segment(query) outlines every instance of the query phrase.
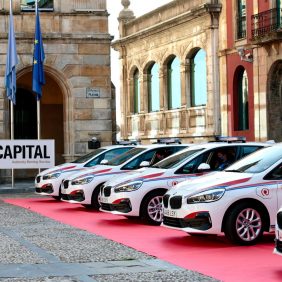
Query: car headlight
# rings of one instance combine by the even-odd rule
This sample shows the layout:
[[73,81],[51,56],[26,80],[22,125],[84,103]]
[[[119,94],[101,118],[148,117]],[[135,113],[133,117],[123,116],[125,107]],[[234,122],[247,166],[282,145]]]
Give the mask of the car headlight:
[[58,178],[61,174],[61,172],[59,171],[57,172],[55,172],[44,175],[43,175],[42,179],[43,177],[43,180],[46,180]]
[[134,182],[128,183],[115,187],[114,190],[116,193],[123,192],[129,192],[137,190],[142,186],[143,182],[144,181],[136,181]]
[[219,200],[224,195],[225,191],[225,189],[223,188],[218,188],[220,189],[215,189],[202,192],[194,195],[187,198],[187,204],[206,203],[213,202]]
[[71,184],[74,185],[84,185],[90,183],[94,178],[95,177],[91,175],[91,176],[84,177],[82,178],[78,178],[71,181]]

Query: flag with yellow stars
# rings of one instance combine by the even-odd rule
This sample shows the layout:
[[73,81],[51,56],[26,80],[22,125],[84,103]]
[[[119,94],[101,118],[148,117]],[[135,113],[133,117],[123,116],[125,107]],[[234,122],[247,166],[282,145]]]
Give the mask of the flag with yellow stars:
[[34,43],[33,64],[33,74],[32,89],[37,95],[37,100],[41,100],[40,99],[42,95],[42,85],[45,85],[44,64],[45,56],[43,44],[41,31],[40,24],[40,20],[39,13],[37,5],[36,6],[36,15],[35,32]]

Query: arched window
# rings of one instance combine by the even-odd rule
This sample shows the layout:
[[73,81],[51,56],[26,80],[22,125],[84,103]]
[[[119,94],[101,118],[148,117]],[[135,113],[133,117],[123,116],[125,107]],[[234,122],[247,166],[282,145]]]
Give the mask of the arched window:
[[133,77],[133,89],[134,101],[134,105],[133,112],[135,113],[139,113],[140,111],[140,84],[139,75],[139,71],[137,68],[134,72]]
[[155,63],[148,69],[148,104],[149,112],[158,111],[160,110],[160,97],[159,78],[159,65]]
[[234,122],[235,120],[235,130],[248,130],[249,128],[249,115],[248,86],[248,80],[247,73],[245,69],[241,69],[238,73],[238,82],[237,101],[235,101],[235,106],[237,103],[237,109],[235,109],[234,113],[235,117]]
[[190,82],[191,88],[190,86],[191,96],[191,106],[193,107],[197,106],[206,105],[207,101],[207,79],[206,74],[207,70],[206,65],[206,52],[202,49],[200,49],[194,56],[194,57],[190,59]]
[[180,62],[178,58],[174,57],[167,65],[167,84],[168,104],[168,110],[173,109],[180,108],[181,104],[181,90],[180,69]]
[[237,39],[241,39],[246,38],[246,0],[237,0]]

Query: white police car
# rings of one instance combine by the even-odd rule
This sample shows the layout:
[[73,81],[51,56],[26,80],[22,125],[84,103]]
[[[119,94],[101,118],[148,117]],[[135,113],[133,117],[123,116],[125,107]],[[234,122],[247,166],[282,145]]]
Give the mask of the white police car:
[[276,215],[278,209],[282,204],[282,142],[267,148],[264,148],[238,161],[221,172],[215,172],[209,175],[201,177],[197,179],[183,182],[176,186],[165,194],[163,198],[164,213],[163,226],[184,231],[192,235],[205,234],[225,234],[228,239],[235,243],[243,245],[248,245],[255,244],[261,237],[264,231],[274,231]]
[[[276,217],[275,234],[275,244],[274,253],[280,255],[282,255],[282,208],[281,206],[277,213]],[[282,189],[282,184],[281,187]],[[282,177],[281,178],[282,180]]]
[[[100,199],[101,211],[107,212],[128,217],[132,216],[137,217],[141,217],[151,224],[159,225],[162,221],[162,198],[164,194],[178,183],[188,179],[191,180],[197,177],[215,170],[221,170],[226,166],[252,152],[269,145],[264,143],[238,143],[236,138],[235,143],[218,142],[214,142],[190,146],[190,147],[173,155],[151,167],[144,170],[139,170],[133,174],[126,175],[126,176],[112,179],[104,184],[101,190]],[[223,158],[224,163],[218,158]]]
[[140,145],[118,157],[109,161],[103,165],[96,166],[95,168],[70,176],[63,181],[61,186],[62,200],[72,203],[80,203],[86,207],[91,207],[98,210],[100,206],[99,199],[100,187],[108,180],[111,178],[120,178],[122,174],[138,169],[145,166],[149,166],[157,162],[161,159],[177,152],[187,147],[185,144],[168,144],[170,145],[162,144],[153,144],[151,145]]
[[98,164],[105,159],[111,159],[126,152],[135,147],[132,145],[125,146],[121,145],[113,145],[99,148],[79,158],[74,161],[69,163],[65,163],[43,171],[38,174],[35,178],[35,193],[42,195],[48,195],[53,197],[56,199],[60,199],[60,186],[63,179],[69,175],[74,174],[87,168],[92,167]]

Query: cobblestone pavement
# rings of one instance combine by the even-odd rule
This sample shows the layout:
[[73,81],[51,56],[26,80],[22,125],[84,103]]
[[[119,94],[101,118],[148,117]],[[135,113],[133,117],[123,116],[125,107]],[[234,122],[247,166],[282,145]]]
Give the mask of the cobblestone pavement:
[[85,282],[92,281],[142,281],[146,282],[153,281],[216,281],[216,280],[198,273],[180,268],[171,264],[102,237],[69,226],[24,209],[4,203],[2,198],[29,197],[37,197],[32,193],[25,193],[17,194],[0,194],[0,281],[22,282],[41,281],[51,282],[80,281]]

